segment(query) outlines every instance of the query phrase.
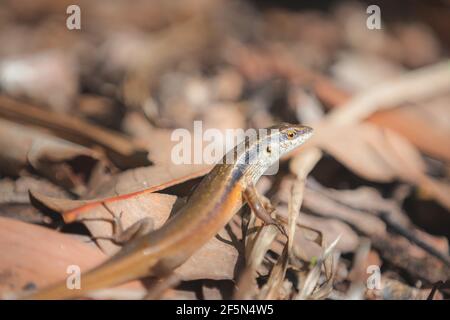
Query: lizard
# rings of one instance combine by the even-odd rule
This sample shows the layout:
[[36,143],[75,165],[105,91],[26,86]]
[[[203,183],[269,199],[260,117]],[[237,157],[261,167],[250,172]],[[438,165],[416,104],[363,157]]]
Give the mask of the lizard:
[[266,223],[277,225],[283,231],[278,222],[269,215],[254,185],[264,173],[285,154],[300,146],[311,137],[314,129],[301,125],[283,123],[265,129],[266,134],[257,134],[253,140],[248,137],[225,155],[200,182],[184,206],[160,228],[135,238],[126,243],[118,252],[105,262],[81,275],[81,289],[68,289],[65,281],[51,285],[35,292],[24,296],[25,299],[64,299],[77,298],[96,290],[108,288],[148,276],[163,278],[170,274],[224,227],[246,202],[257,216]]

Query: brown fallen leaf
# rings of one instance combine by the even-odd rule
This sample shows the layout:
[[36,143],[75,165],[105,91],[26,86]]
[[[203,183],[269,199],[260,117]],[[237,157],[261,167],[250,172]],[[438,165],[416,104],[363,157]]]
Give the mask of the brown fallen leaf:
[[[187,168],[179,168],[180,172],[173,173],[165,170],[165,166],[153,166],[148,167],[133,169],[114,176],[109,180],[92,189],[92,194],[88,194],[87,199],[81,200],[70,200],[62,198],[54,199],[49,198],[45,200],[47,206],[52,210],[61,213],[65,222],[68,223],[75,221],[79,215],[88,210],[106,205],[138,196],[160,191],[192,179],[203,176],[210,170],[209,166],[190,173],[191,169]],[[44,194],[36,194],[36,201],[40,198],[45,199]],[[100,198],[93,198],[96,193],[101,194]],[[114,196],[107,197],[112,193]],[[128,190],[136,190],[131,192]]]
[[0,204],[6,204],[10,203],[21,204],[29,204],[29,190],[39,191],[51,196],[60,197],[68,197],[69,193],[65,191],[61,188],[42,178],[34,176],[23,176],[19,178],[14,180],[9,178],[5,178],[0,180]]
[[17,56],[8,59],[4,59],[0,65],[0,88],[7,94],[18,98],[23,97],[50,107],[52,110],[63,113],[68,111],[73,107],[73,103],[78,92],[78,76],[73,57],[65,51],[50,50],[21,56]]
[[177,165],[169,165],[157,164],[153,166],[141,167],[127,170],[112,176],[109,180],[105,181],[89,191],[89,192],[84,198],[89,199],[102,197],[110,197],[135,193],[144,192],[142,193],[159,191],[205,175],[210,171],[212,166]]
[[[157,193],[141,193],[130,197],[118,199],[114,202],[108,201],[80,201],[65,199],[61,199],[49,197],[36,192],[30,192],[32,200],[49,209],[60,213],[64,218],[66,223],[75,221],[71,218],[66,219],[75,210],[83,210],[83,214],[74,218],[84,223],[94,237],[111,237],[115,231],[113,222],[115,217],[120,218],[123,228],[127,228],[139,220],[150,217],[153,221],[155,228],[159,228],[169,217],[172,207],[176,200],[175,196]],[[104,252],[110,255],[118,251],[119,247],[110,240],[104,239],[98,239],[97,243]]]
[[[380,110],[369,116],[366,121],[373,123],[381,127],[390,129],[402,135],[406,138],[423,152],[448,161],[450,158],[450,152],[447,141],[449,136],[448,127],[441,121],[448,119],[449,115],[444,103],[448,100],[448,95],[444,95],[416,105],[410,105],[402,106],[390,109],[386,107],[381,107]],[[324,77],[314,83],[314,89],[317,96],[327,108],[339,108],[352,97],[348,92],[338,87]]]
[[3,95],[0,95],[0,117],[19,122],[37,126],[47,129],[51,131],[58,136],[74,142],[90,146],[102,146],[111,158],[119,167],[126,168],[147,165],[151,164],[147,157],[147,153],[144,149],[122,135],[106,129],[96,126],[74,116],[58,113],[43,109],[27,103],[17,101]]
[[396,64],[381,57],[362,53],[346,53],[339,55],[337,60],[331,67],[332,78],[335,83],[339,83],[341,88],[346,88],[353,93],[368,89],[384,81],[399,75],[404,72],[404,68]]
[[35,129],[4,120],[0,120],[0,147],[3,151],[0,155],[0,171],[5,174],[10,175],[17,175],[29,165],[39,173],[55,183],[78,194],[83,194],[86,190],[86,185],[89,181],[90,174],[96,165],[106,165],[102,160],[102,155],[95,151],[68,141],[60,139],[39,131]]
[[[60,213],[65,217],[65,213],[82,208],[84,214],[80,215],[75,219],[85,224],[94,237],[111,237],[113,233],[113,224],[105,219],[114,219],[113,214],[121,220],[124,230],[142,218],[149,218],[153,220],[155,229],[161,227],[169,217],[176,199],[175,196],[157,193],[141,193],[132,197],[124,198],[111,202],[103,202],[104,205],[98,205],[90,206],[94,202],[51,198],[31,191],[31,198],[41,205]],[[231,241],[232,238],[227,230],[223,229],[219,234],[220,240],[216,237],[212,238],[182,265],[176,271],[180,276],[181,280],[214,279],[218,280],[233,279],[238,256],[238,252],[236,246],[223,241]],[[98,238],[97,243],[104,252],[111,256],[121,248],[110,240]]]
[[352,171],[368,180],[380,182],[388,182],[398,179],[414,184],[423,189],[432,197],[446,208],[450,208],[450,200],[447,195],[450,188],[448,184],[429,177],[426,173],[426,165],[417,149],[407,140],[398,134],[387,129],[383,129],[368,123],[325,128],[317,134],[314,142],[318,144],[326,151]]
[[[222,229],[217,236],[210,240],[190,257],[185,263],[175,270],[184,281],[191,280],[207,279],[216,280],[231,280],[235,278],[235,273],[236,265],[238,262],[238,251],[234,244],[224,242],[223,240],[231,241],[228,230]],[[218,235],[222,239],[218,240]]]
[[50,223],[52,219],[40,212],[30,204],[29,193],[30,190],[40,191],[56,197],[69,197],[69,193],[60,188],[47,180],[34,176],[23,176],[15,180],[5,178],[0,180],[0,216],[12,218],[31,223]]
[[[67,278],[67,266],[74,265],[80,267],[81,271],[85,271],[102,262],[107,257],[100,250],[69,235],[59,233],[49,229],[15,220],[0,217],[0,250],[1,254],[0,265],[0,295],[6,298],[12,294],[17,294],[28,287],[43,287]],[[134,282],[122,287],[132,289],[142,289],[142,284]]]
[[378,112],[371,116],[368,120],[372,123],[388,128],[402,135],[419,148],[423,152],[439,159],[450,161],[450,147],[447,142],[450,136],[450,132],[448,124],[450,117],[450,113],[448,107],[450,97],[447,95],[421,104],[401,107],[391,110]]
[[[161,166],[173,176],[177,176],[212,168],[215,163],[208,163],[202,158],[199,164],[194,158],[194,152],[199,152],[195,148],[197,143],[196,138],[201,143],[199,147],[203,155],[205,148],[211,144],[211,141],[205,141],[203,136],[199,137],[194,136],[195,132],[192,130],[185,132],[192,135],[191,151],[191,155],[189,163],[182,163],[178,164],[173,158],[178,156],[175,148],[181,141],[179,136],[173,136],[175,130],[155,128],[145,119],[140,114],[132,113],[125,120],[124,126],[127,133],[135,137],[139,143],[146,146],[152,156],[152,161],[157,165]],[[237,105],[233,104],[218,104],[210,106],[210,114],[206,115],[202,120],[202,130],[213,129],[223,134],[228,130],[233,129],[241,129],[245,127],[242,115]],[[217,160],[221,159],[221,155],[217,155]]]

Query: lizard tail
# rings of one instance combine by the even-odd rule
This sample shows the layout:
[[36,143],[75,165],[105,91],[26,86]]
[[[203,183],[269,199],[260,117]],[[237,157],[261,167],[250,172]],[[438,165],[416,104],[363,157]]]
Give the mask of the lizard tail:
[[51,300],[72,299],[85,296],[92,291],[113,287],[129,281],[151,275],[151,269],[158,261],[149,257],[144,260],[140,259],[135,259],[131,256],[126,259],[110,260],[91,270],[85,274],[81,274],[81,288],[77,289],[69,289],[65,280],[31,294],[22,297],[23,299],[32,300]]

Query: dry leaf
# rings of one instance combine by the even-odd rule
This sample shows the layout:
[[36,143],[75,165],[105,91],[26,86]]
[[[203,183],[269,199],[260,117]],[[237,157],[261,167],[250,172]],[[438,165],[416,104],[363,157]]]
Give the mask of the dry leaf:
[[450,208],[450,199],[445,196],[450,188],[450,186],[442,182],[437,181],[426,175],[426,166],[420,154],[413,145],[399,135],[387,129],[381,129],[373,125],[366,123],[355,125],[350,125],[343,127],[334,127],[327,128],[322,131],[316,137],[316,142],[325,150],[331,154],[339,161],[352,171],[368,180],[380,182],[388,182],[396,179],[400,179],[417,185],[425,190],[437,201],[448,208]]
[[67,112],[72,108],[74,100],[78,91],[78,76],[73,61],[66,51],[45,51],[24,56],[11,58],[3,60],[0,66],[0,87],[3,92],[15,97],[25,97],[35,102],[49,106],[52,109],[59,112]]
[[[156,193],[143,193],[126,198],[119,198],[114,201],[78,201],[66,199],[60,199],[48,197],[32,191],[31,196],[33,200],[46,207],[61,214],[64,218],[66,222],[72,222],[72,218],[66,218],[78,210],[83,210],[82,214],[76,216],[75,220],[79,220],[85,224],[91,233],[93,237],[112,237],[114,229],[114,217],[121,217],[122,224],[125,229],[141,219],[150,217],[153,220],[155,228],[159,228],[168,218],[176,199],[176,196]],[[98,239],[97,242],[104,252],[110,255],[118,251],[119,247],[109,240],[103,239]]]
[[0,116],[7,119],[38,126],[42,127],[51,131],[58,136],[74,142],[90,146],[95,145],[102,146],[114,162],[119,166],[123,168],[146,165],[151,164],[147,157],[147,152],[137,145],[122,135],[86,122],[76,117],[65,114],[57,113],[37,107],[33,105],[17,101],[4,96],[0,96]]
[[[16,294],[30,286],[40,288],[67,278],[67,266],[74,265],[79,266],[82,271],[86,271],[102,262],[106,257],[100,250],[73,237],[38,226],[0,217],[0,251],[2,255],[0,262],[0,295],[7,296],[12,293]],[[123,287],[130,288],[142,288],[139,283],[135,282]]]
[[368,119],[372,123],[391,129],[405,137],[422,151],[428,154],[450,162],[450,148],[448,141],[450,134],[449,126],[450,120],[450,114],[448,106],[450,99],[448,95],[441,98],[431,100],[419,105],[410,105],[389,110],[377,112]]
[[220,236],[221,240],[215,237],[210,240],[190,257],[183,265],[176,269],[176,272],[180,275],[181,279],[186,281],[189,280],[207,279],[220,280],[234,280],[236,264],[238,259],[238,252],[235,246],[232,244],[224,242],[222,239],[229,240],[228,230],[224,229],[217,234]]
[[127,170],[113,176],[108,180],[91,189],[89,193],[85,198],[110,197],[140,192],[144,193],[149,192],[154,192],[162,190],[205,175],[211,170],[211,166],[179,165],[173,165],[169,166],[157,164],[153,166],[136,168]]
[[[124,230],[142,218],[151,218],[156,229],[162,226],[167,220],[177,197],[169,195],[156,193],[143,193],[127,198],[114,201],[104,202],[104,205],[97,205],[97,202],[79,201],[51,198],[32,192],[31,195],[34,200],[52,210],[63,214],[83,210],[82,214],[77,216],[77,220],[84,223],[94,237],[111,237],[113,233],[113,223],[103,219],[114,219],[113,214],[118,218],[122,212],[121,220]],[[181,266],[176,271],[183,280],[210,279],[220,280],[233,278],[238,255],[236,247],[214,237],[196,252]],[[118,251],[119,247],[110,240],[98,239],[97,242],[104,252],[111,255]],[[225,228],[219,233],[222,239],[229,240],[230,238]]]
[[102,158],[101,154],[85,147],[57,138],[32,128],[27,127],[5,120],[0,120],[0,148],[4,151],[0,153],[0,163],[1,170],[4,174],[13,175],[17,175],[25,168],[29,165],[42,175],[46,177],[55,183],[78,194],[83,194],[86,190],[86,185],[89,181],[89,178],[92,171]]

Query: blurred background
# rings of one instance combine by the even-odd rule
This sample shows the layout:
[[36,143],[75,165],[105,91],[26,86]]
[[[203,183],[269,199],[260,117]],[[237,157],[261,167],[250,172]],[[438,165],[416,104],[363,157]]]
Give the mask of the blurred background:
[[[296,241],[305,270],[288,269],[278,298],[288,299],[300,294],[304,298],[419,299],[448,297],[450,266],[448,242],[450,238],[450,1],[231,1],[219,0],[129,1],[3,0],[0,5],[0,218],[0,228],[15,228],[24,238],[11,240],[7,232],[0,232],[0,272],[11,271],[12,276],[0,278],[0,292],[22,290],[29,282],[40,287],[57,279],[56,261],[34,257],[31,243],[46,245],[57,234],[81,237],[113,232],[108,224],[81,224],[66,213],[86,202],[150,189],[182,199],[212,166],[206,165],[174,165],[171,161],[171,132],[177,128],[193,129],[193,120],[201,120],[205,129],[262,128],[281,122],[300,123],[314,127],[317,134],[303,149],[316,158],[308,177],[299,221],[320,231],[329,244],[341,234],[336,249],[333,278],[317,279],[318,287],[309,291],[299,285],[308,273],[309,262],[321,255],[320,246],[304,239]],[[181,287],[173,290],[171,298],[231,298],[242,253],[223,251],[223,256],[229,257],[220,276],[210,276],[208,268],[188,272]],[[283,212],[287,211],[290,189],[299,174],[294,163],[305,161],[295,154],[283,161],[279,175],[262,179],[258,187]],[[258,286],[250,296],[258,297],[281,246],[271,248],[272,255],[261,267]],[[383,290],[366,290],[367,266],[380,266]],[[69,30],[66,25],[73,11],[65,12],[72,3],[80,7],[80,29]],[[375,3],[380,9],[381,29],[370,29],[367,24],[375,17],[366,9]],[[89,247],[107,255],[112,254],[117,247],[105,242]],[[135,220],[147,214],[146,207],[125,203],[126,210],[136,212]],[[26,236],[36,225],[46,226],[41,238],[31,240]],[[81,260],[92,266],[102,257],[85,253]],[[23,271],[31,265],[48,269],[45,273]],[[19,255],[13,247],[21,247],[27,255]],[[155,203],[153,198],[139,201]],[[169,201],[165,213],[174,204]],[[68,258],[56,255],[63,262]]]

